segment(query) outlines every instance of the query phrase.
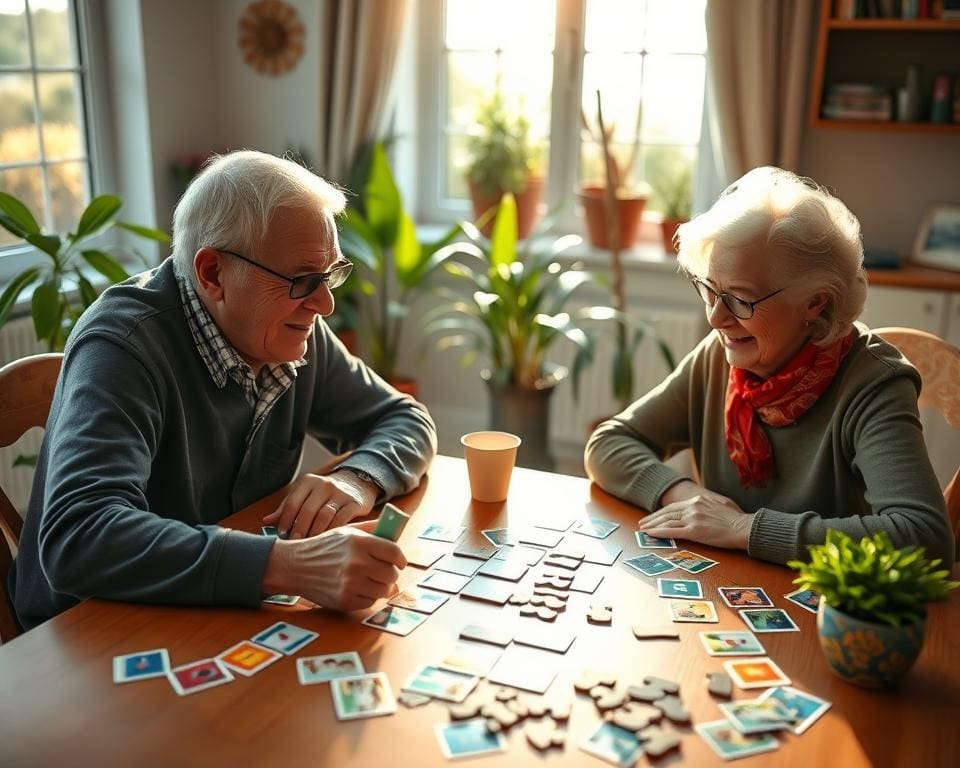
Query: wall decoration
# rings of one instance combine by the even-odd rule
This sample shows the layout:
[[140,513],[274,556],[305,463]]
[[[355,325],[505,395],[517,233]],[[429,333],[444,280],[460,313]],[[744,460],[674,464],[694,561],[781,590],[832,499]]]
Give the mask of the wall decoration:
[[296,10],[288,4],[279,0],[258,0],[249,4],[238,22],[238,44],[246,62],[260,73],[276,77],[294,69],[304,52],[305,28]]
[[960,270],[960,204],[937,203],[928,207],[916,237],[912,261],[921,265],[953,270]]

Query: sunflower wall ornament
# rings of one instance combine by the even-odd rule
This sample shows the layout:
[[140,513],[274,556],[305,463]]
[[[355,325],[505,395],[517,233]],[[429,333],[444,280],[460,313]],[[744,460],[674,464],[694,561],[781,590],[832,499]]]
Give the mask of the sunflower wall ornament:
[[238,44],[246,62],[260,73],[275,76],[281,75],[293,69],[299,61],[304,51],[305,28],[296,10],[288,4],[279,0],[258,0],[248,5],[238,23]]

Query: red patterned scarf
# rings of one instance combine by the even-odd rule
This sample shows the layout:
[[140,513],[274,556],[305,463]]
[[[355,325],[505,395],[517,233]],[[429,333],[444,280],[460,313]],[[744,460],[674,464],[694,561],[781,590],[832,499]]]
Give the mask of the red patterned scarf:
[[831,383],[842,361],[856,338],[856,331],[852,332],[826,348],[807,343],[783,369],[765,381],[743,369],[730,367],[725,407],[725,429],[728,452],[739,473],[741,485],[745,488],[765,486],[773,470],[772,450],[768,438],[758,424],[757,419],[770,426],[781,427],[794,423],[811,407]]

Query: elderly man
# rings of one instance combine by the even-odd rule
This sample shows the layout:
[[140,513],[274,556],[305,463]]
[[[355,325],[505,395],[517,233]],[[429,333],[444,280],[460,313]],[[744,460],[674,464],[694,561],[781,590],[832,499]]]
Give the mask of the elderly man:
[[[68,344],[40,455],[28,514],[9,585],[20,623],[28,629],[88,597],[159,603],[257,605],[265,594],[296,593],[325,606],[347,610],[365,607],[390,592],[406,562],[396,543],[370,535],[372,523],[348,523],[371,512],[375,503],[414,489],[436,451],[436,428],[422,405],[395,391],[343,348],[321,319],[335,309],[331,290],[341,284],[351,269],[339,252],[334,216],[344,208],[344,194],[297,164],[248,150],[220,157],[200,174],[175,209],[174,255],[158,268],[105,291],[76,326]],[[307,430],[335,453],[353,451],[331,474],[302,476],[266,522],[289,534],[282,540],[219,528],[224,517],[288,483],[296,475]]]

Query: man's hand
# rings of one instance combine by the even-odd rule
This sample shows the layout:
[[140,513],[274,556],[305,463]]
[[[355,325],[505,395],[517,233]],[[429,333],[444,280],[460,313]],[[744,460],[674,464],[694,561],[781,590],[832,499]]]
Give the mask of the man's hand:
[[379,599],[391,595],[396,589],[396,582],[407,561],[398,545],[392,541],[371,535],[376,520],[339,527],[304,540],[290,541],[277,540],[271,550],[262,584],[263,594],[297,594],[324,607],[346,611],[367,608]]
[[754,515],[744,513],[734,501],[720,494],[713,492],[690,481],[681,481],[668,489],[661,498],[662,507],[643,519],[639,526],[640,530],[652,536],[667,538],[681,538],[713,546],[746,550]]
[[339,470],[331,474],[323,476],[307,474],[295,481],[292,489],[276,510],[262,518],[265,525],[276,525],[282,537],[292,539],[306,538],[317,535],[328,529],[344,525],[354,519],[368,515],[372,510],[380,490],[375,484],[360,480],[354,473],[348,470]]

